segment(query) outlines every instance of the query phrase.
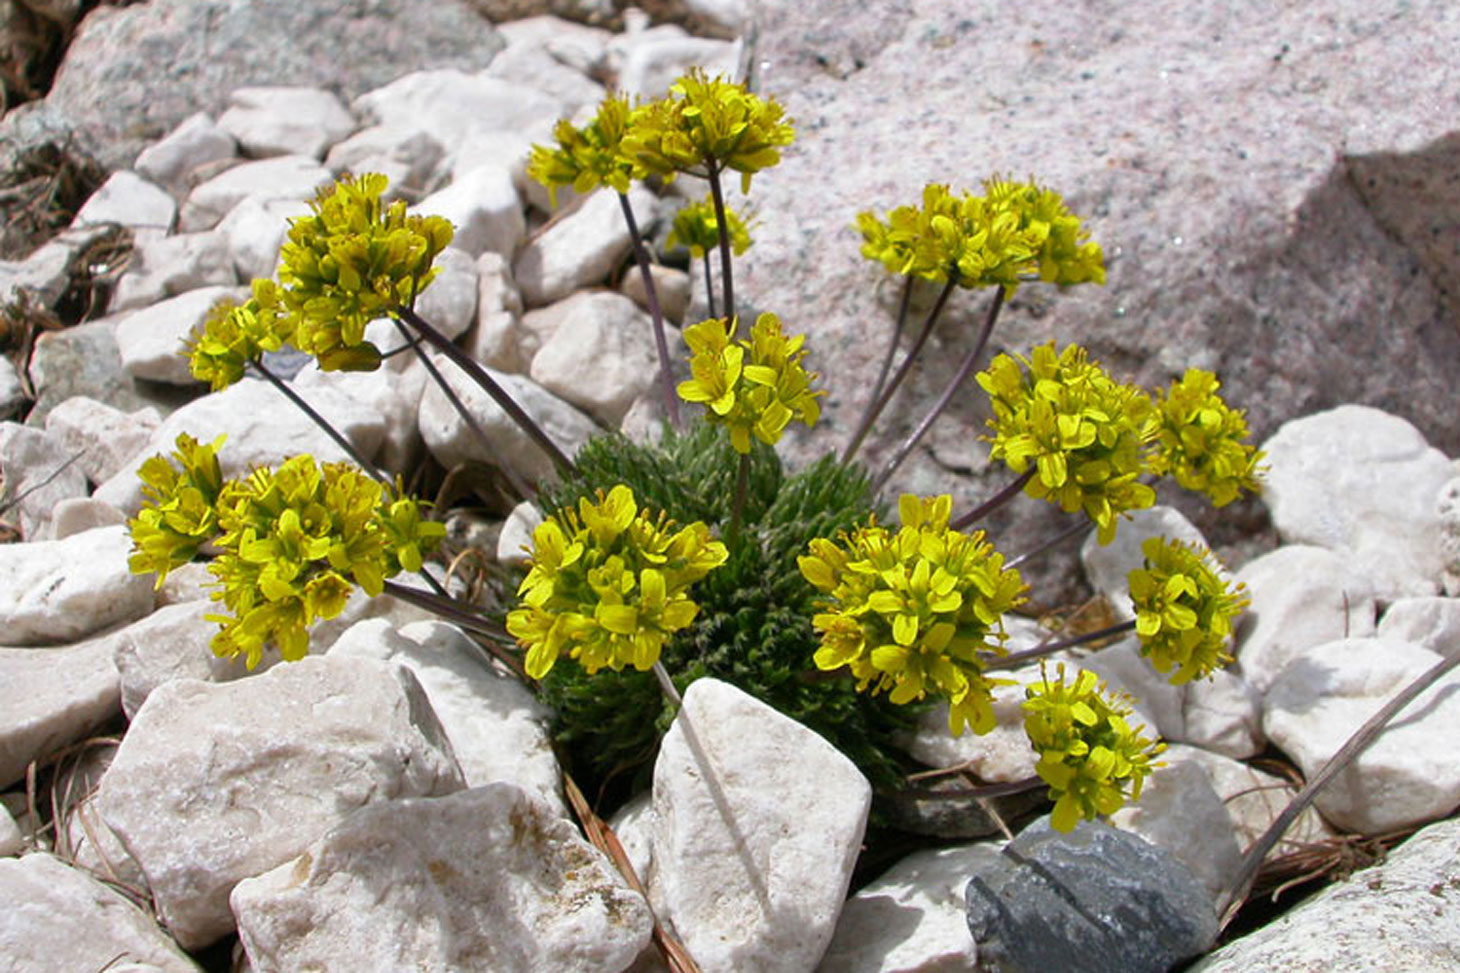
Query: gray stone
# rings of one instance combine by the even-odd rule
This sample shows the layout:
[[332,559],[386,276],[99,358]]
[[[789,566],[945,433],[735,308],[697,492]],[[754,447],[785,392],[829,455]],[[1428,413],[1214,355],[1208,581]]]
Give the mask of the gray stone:
[[116,337],[123,370],[133,378],[184,386],[201,384],[192,374],[186,350],[187,343],[201,332],[209,312],[223,299],[245,300],[249,292],[242,288],[210,286],[190,291],[127,314],[117,324]]
[[127,520],[126,515],[109,504],[89,497],[82,497],[64,500],[56,504],[51,516],[51,530],[57,540],[64,539],[96,528],[124,524]]
[[0,682],[5,688],[5,705],[0,708],[0,789],[22,779],[30,762],[50,755],[100,727],[120,712],[118,675],[112,661],[111,639],[103,637],[72,645],[49,648],[0,648]]
[[[610,426],[616,427],[635,400],[658,380],[659,367],[652,321],[625,296],[609,292],[579,293],[558,304],[558,324],[531,360],[528,374],[536,383]],[[677,356],[682,345],[677,333],[672,334],[671,354]]]
[[526,238],[526,220],[510,172],[501,166],[488,163],[470,168],[453,180],[452,184],[424,198],[416,208],[420,214],[444,216],[457,228],[451,247],[464,251],[474,258],[489,250],[511,259]]
[[[562,217],[529,242],[518,255],[514,264],[513,275],[527,307],[538,307],[563,299],[576,290],[603,282],[630,252],[631,241],[617,195],[608,189],[590,194],[575,211]],[[641,233],[650,233],[657,212],[657,199],[641,187],[633,187],[628,195]]]
[[236,139],[246,156],[257,158],[294,154],[323,158],[330,146],[349,135],[355,129],[355,120],[343,103],[333,94],[320,88],[297,86],[260,86],[234,89],[228,96],[229,107],[218,119],[218,126]]
[[196,174],[218,163],[236,157],[237,146],[232,136],[218,126],[206,112],[196,112],[185,119],[165,136],[143,150],[137,156],[135,166],[137,172],[153,182],[170,190],[175,196],[182,197],[196,184]]
[[60,438],[42,430],[7,421],[0,423],[0,467],[4,473],[2,497],[7,505],[5,516],[18,518],[23,538],[33,541],[54,539],[53,515],[56,505],[66,500],[87,496],[86,477],[80,464],[82,457]]
[[36,341],[29,368],[30,377],[37,394],[37,400],[26,420],[28,425],[41,425],[56,405],[75,396],[87,396],[127,413],[151,406],[166,414],[197,395],[197,389],[135,382],[123,372],[116,337],[119,318],[109,317],[40,335]]
[[333,175],[310,156],[292,154],[239,164],[197,186],[189,195],[182,209],[178,223],[180,232],[194,232],[216,227],[225,215],[246,198],[304,200],[313,198],[317,190],[333,182]]
[[167,192],[133,172],[124,170],[113,173],[77,212],[72,224],[76,228],[114,224],[138,231],[156,231],[164,234],[170,230],[177,213],[177,204]]
[[385,197],[390,199],[401,198],[413,202],[425,195],[433,174],[444,155],[444,148],[429,132],[415,129],[399,129],[377,125],[362,130],[332,146],[326,158],[326,167],[336,174],[378,172],[386,176],[389,182]]
[[487,76],[483,73],[473,74],[441,67],[407,75],[356,99],[351,106],[356,114],[377,124],[398,129],[427,131],[452,157],[466,137],[476,132],[513,131],[540,125],[543,118],[555,118],[562,114],[562,106],[555,98],[526,86]]
[[132,545],[124,527],[99,528],[61,540],[0,545],[0,645],[30,646],[74,641],[116,623],[136,619],[152,609],[151,585],[148,579],[131,573],[126,562]]
[[1209,949],[1218,932],[1212,899],[1187,869],[1167,853],[1136,836],[1098,822],[1082,821],[1070,834],[1055,833],[1043,819],[1021,833],[991,866],[975,870],[967,886],[968,922],[983,962],[1012,973],[1043,971],[1160,973]]
[[148,408],[128,414],[105,403],[84,396],[75,396],[60,403],[46,415],[45,430],[57,438],[68,451],[82,454],[77,466],[93,484],[104,482],[144,449],[161,420],[155,409]]
[[1166,758],[1146,779],[1139,799],[1127,804],[1110,815],[1108,821],[1111,825],[1139,836],[1169,854],[1188,868],[1215,901],[1230,887],[1242,863],[1242,852],[1234,823],[1205,769],[1197,763]]
[[291,219],[307,216],[312,211],[304,199],[272,199],[250,196],[236,204],[217,225],[217,232],[226,237],[231,264],[240,281],[248,282],[257,277],[274,277],[278,265],[280,250],[286,239]]
[[118,281],[108,306],[111,313],[141,308],[188,291],[213,285],[232,286],[238,282],[226,234],[210,231],[162,237],[143,237],[136,242],[127,270]]

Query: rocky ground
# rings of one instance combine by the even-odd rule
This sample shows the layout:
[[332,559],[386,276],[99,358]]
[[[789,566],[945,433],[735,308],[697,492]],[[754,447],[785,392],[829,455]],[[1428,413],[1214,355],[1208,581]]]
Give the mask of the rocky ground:
[[[1460,346],[1448,285],[1454,262],[1453,138],[1435,92],[1450,91],[1460,18],[1447,8],[1314,2],[1280,15],[1003,6],[688,3],[648,15],[577,4],[156,1],[94,10],[79,25],[50,93],[0,120],[10,164],[56,139],[110,172],[57,236],[0,265],[0,296],[22,287],[29,304],[6,307],[13,352],[0,365],[0,461],[14,540],[0,552],[0,854],[0,951],[19,969],[654,969],[656,917],[707,970],[929,971],[1001,963],[1005,969],[1156,969],[1213,949],[1219,902],[1248,847],[1295,789],[1275,768],[1312,776],[1375,709],[1460,642],[1460,424],[1451,389]],[[309,660],[247,672],[210,657],[206,571],[179,570],[159,589],[127,571],[125,521],[142,502],[137,466],[186,431],[204,442],[225,433],[228,475],[296,453],[344,454],[263,380],[204,395],[175,351],[215,301],[272,272],[287,220],[340,171],[383,171],[417,211],[449,217],[458,233],[419,309],[487,367],[569,452],[605,427],[648,436],[655,426],[653,337],[615,198],[561,192],[557,211],[524,175],[527,147],[602,98],[606,83],[653,96],[691,64],[751,72],[799,124],[784,166],[756,178],[752,248],[737,290],[807,333],[830,394],[821,449],[853,421],[893,301],[855,254],[854,212],[910,202],[929,178],[972,187],[989,171],[1030,172],[1063,189],[1111,255],[1110,283],[1096,294],[1020,292],[995,340],[1014,352],[1051,337],[1083,340],[1118,373],[1156,385],[1190,364],[1215,369],[1251,418],[1270,465],[1261,500],[1220,512],[1167,504],[1132,517],[1112,544],[1047,562],[1050,604],[1091,589],[1121,618],[1127,575],[1148,535],[1212,541],[1253,599],[1233,646],[1237,664],[1211,681],[1172,688],[1148,668],[1132,640],[1063,658],[1137,697],[1139,716],[1172,745],[1140,802],[1065,839],[1036,823],[1007,846],[984,829],[922,816],[933,846],[860,874],[871,788],[854,766],[819,737],[724,683],[696,682],[655,763],[652,786],[611,821],[645,887],[636,892],[577,829],[547,733],[551,713],[459,631],[391,598],[360,599],[315,634]],[[1356,851],[1406,842],[1385,861],[1200,959],[1199,970],[1445,968],[1460,954],[1460,826],[1457,677],[1447,677],[1328,787],[1279,848],[1295,871],[1365,864]],[[361,451],[391,470],[472,465],[549,476],[552,464],[476,387],[442,369],[492,438],[485,452],[414,358],[401,354],[376,374],[325,373],[283,355],[274,366]],[[930,768],[963,764],[989,782],[1031,774],[1014,685],[1001,690],[993,733],[952,739],[938,711],[903,744]],[[974,442],[983,420],[969,392],[892,485],[976,498],[997,482]],[[964,351],[972,304],[952,315],[869,455],[873,462],[920,414]],[[493,517],[453,518],[453,541],[503,563],[518,560],[534,512],[502,503]],[[696,321],[706,306],[698,276],[668,262],[655,273],[670,319]],[[630,197],[659,250],[684,187]],[[1048,519],[1029,515],[995,524],[1012,550],[1049,531]],[[1017,618],[1016,649],[1050,634]],[[803,436],[786,454],[803,461],[817,440]]]

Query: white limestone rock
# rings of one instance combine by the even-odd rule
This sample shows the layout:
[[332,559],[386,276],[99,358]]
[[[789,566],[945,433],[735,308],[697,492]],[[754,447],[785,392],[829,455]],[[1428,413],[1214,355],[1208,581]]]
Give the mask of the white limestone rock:
[[304,200],[313,198],[317,189],[334,181],[331,173],[311,156],[293,154],[239,164],[197,186],[189,195],[182,209],[178,224],[179,232],[193,232],[213,228],[231,210],[246,198]]
[[[610,426],[617,426],[636,398],[654,384],[659,368],[652,321],[625,296],[609,292],[579,293],[554,306],[560,310],[556,329],[532,358],[528,374],[538,384]],[[680,342],[675,334],[675,351]]]
[[98,970],[158,973],[196,973],[200,968],[172,942],[142,910],[107,886],[49,854],[40,853],[0,861],[0,942],[5,944],[5,968],[23,973],[57,970],[89,971]]
[[1450,597],[1460,597],[1460,476],[1447,482],[1441,489],[1437,498],[1436,507],[1440,523],[1440,548],[1443,565],[1441,580],[1444,594]]
[[[456,413],[439,387],[431,383],[422,398],[418,424],[429,451],[448,471],[463,462],[480,461],[495,465],[507,464],[530,479],[543,479],[554,473],[551,458],[531,440],[483,390],[447,362],[438,361],[446,380],[486,431],[493,447],[489,452]],[[525,410],[564,453],[571,457],[597,429],[590,418],[526,378],[488,369],[489,375]]]
[[651,869],[653,850],[652,846],[655,823],[651,791],[643,791],[628,800],[613,816],[608,823],[618,840],[636,875],[643,881]]
[[1443,569],[1436,496],[1456,472],[1444,454],[1428,445],[1420,432],[1407,421],[1368,406],[1348,405],[1285,423],[1263,446],[1268,466],[1262,495],[1285,542],[1322,545],[1340,555],[1368,579],[1381,600],[1436,594]]
[[1149,538],[1163,536],[1169,540],[1206,547],[1207,543],[1200,531],[1174,507],[1156,506],[1147,509],[1132,511],[1122,518],[1115,538],[1107,545],[1100,545],[1095,532],[1091,532],[1082,545],[1080,554],[1086,578],[1097,593],[1105,597],[1117,622],[1135,618],[1129,595],[1128,575],[1130,571],[1145,566],[1141,546]]
[[414,676],[397,667],[310,657],[250,679],[218,685],[187,679],[165,683],[154,690],[138,713],[102,782],[97,801],[107,824],[118,834],[144,870],[163,921],[184,948],[196,950],[234,929],[227,899],[235,884],[290,860],[355,810],[369,803],[403,797],[445,795],[464,786],[449,744]]
[[998,854],[997,843],[984,843],[915,852],[900,861],[849,898],[842,911],[832,940],[818,968],[823,973],[933,973],[976,969],[977,949],[967,924],[964,890],[971,875]]
[[649,940],[654,919],[642,897],[627,888],[607,860],[552,809],[511,784],[497,783],[438,798],[411,798],[376,804],[353,813],[312,844],[300,858],[238,884],[231,897],[243,943],[256,973],[309,969],[519,970],[546,973],[616,973],[627,968]]
[[19,856],[25,848],[25,839],[18,824],[7,808],[0,804],[0,857]]
[[1350,560],[1325,549],[1304,545],[1287,545],[1246,563],[1234,579],[1245,586],[1251,603],[1236,625],[1234,653],[1243,678],[1259,692],[1266,692],[1286,665],[1305,649],[1341,638],[1366,636],[1374,634],[1376,611],[1372,585],[1350,567]]
[[322,158],[329,147],[350,134],[355,129],[355,119],[337,96],[322,89],[296,86],[260,86],[235,89],[228,97],[229,108],[218,118],[218,127],[234,137],[246,155],[257,158],[296,154]]
[[644,32],[645,38],[628,42],[619,76],[619,87],[632,98],[656,99],[666,96],[670,86],[691,67],[703,67],[708,74],[732,77],[737,74],[741,51],[739,43],[661,33],[663,27]]
[[[1460,720],[1460,674],[1450,673],[1408,706],[1375,742],[1321,791],[1315,802],[1322,815],[1339,827],[1372,836],[1448,815],[1460,804],[1460,756],[1453,744],[1453,733]],[[1408,643],[1374,637],[1345,639],[1313,647],[1293,658],[1266,694],[1263,726],[1274,744],[1289,756],[1309,780],[1385,702],[1441,659],[1436,653]]]
[[169,232],[177,215],[177,204],[166,191],[134,172],[127,170],[120,170],[111,174],[106,180],[77,212],[71,224],[74,229],[110,225],[117,225],[136,231],[153,231],[161,235]]
[[683,0],[684,10],[695,18],[703,31],[719,36],[738,37],[748,22],[748,5],[745,0]]
[[226,239],[230,261],[240,281],[248,281],[260,277],[272,277],[277,270],[281,248],[286,239],[291,220],[309,215],[311,211],[307,202],[301,199],[286,199],[248,196],[237,203],[217,225],[217,231]]
[[108,305],[109,312],[114,314],[149,306],[165,299],[208,286],[232,286],[238,283],[227,236],[214,230],[161,237],[142,237],[136,242],[127,270],[119,280]]
[[464,347],[473,358],[494,369],[510,372],[519,372],[525,369],[526,363],[519,354],[519,321],[523,310],[521,296],[511,276],[510,263],[497,253],[488,250],[477,259],[478,293],[476,322],[464,339]]
[[470,74],[454,69],[417,71],[356,98],[351,107],[358,116],[380,125],[406,131],[421,130],[432,136],[451,155],[467,136],[477,132],[502,130],[508,132],[540,125],[543,119],[556,119],[563,114],[561,102],[542,92],[480,73]]
[[1172,686],[1167,677],[1157,672],[1141,654],[1139,640],[1133,635],[1081,659],[1080,667],[1094,671],[1113,690],[1130,694],[1135,711],[1162,739],[1185,740],[1185,687]]
[[549,94],[560,102],[563,116],[569,116],[586,107],[596,108],[606,94],[603,85],[587,76],[583,70],[565,63],[546,46],[547,45],[510,45],[496,56],[486,70],[487,75]]
[[15,364],[7,358],[0,358],[0,418],[16,416],[27,402],[27,393]]
[[685,691],[684,705],[663,740],[654,771],[652,864],[648,884],[656,916],[669,923],[705,972],[814,968],[832,937],[864,831],[871,793],[869,784],[850,761],[819,736],[730,685],[703,677]]
[[509,171],[503,166],[485,163],[466,170],[448,186],[426,197],[415,207],[418,214],[444,216],[457,228],[450,246],[465,252],[474,258],[487,251],[495,252],[510,260],[526,238],[526,222],[522,204]]
[[[177,435],[187,432],[200,442],[210,442],[220,434],[228,437],[218,456],[224,477],[245,476],[257,466],[274,466],[289,456],[308,452],[321,462],[345,461],[349,458],[315,423],[285,400],[280,392],[262,379],[246,378],[221,392],[206,395],[179,408],[161,423],[142,452],[94,492],[94,496],[132,515],[140,508],[142,496],[136,472],[144,459],[157,454],[171,455]],[[321,388],[311,396],[310,404],[366,457],[373,456],[382,441],[384,426],[379,416],[361,414],[357,400],[335,389]]]
[[1166,757],[1146,780],[1139,800],[1126,805],[1108,817],[1111,825],[1136,834],[1152,844],[1164,849],[1187,867],[1215,899],[1230,887],[1242,863],[1242,852],[1235,827],[1207,772],[1198,764]]
[[1389,605],[1380,618],[1375,635],[1379,637],[1408,642],[1446,656],[1452,656],[1460,652],[1460,599],[1441,597],[1399,599]]
[[[631,241],[616,192],[602,190],[590,194],[576,210],[551,224],[525,246],[517,256],[513,273],[527,307],[539,307],[562,299],[576,290],[603,282],[630,252]],[[631,187],[629,198],[641,233],[648,233],[656,217],[658,199],[640,186]]]
[[496,31],[507,43],[507,50],[526,48],[540,48],[549,52],[555,59],[584,73],[593,70],[603,58],[606,47],[617,36],[609,30],[553,15],[535,15],[496,24]]
[[114,717],[120,711],[118,675],[112,661],[111,640],[103,637],[72,645],[50,648],[0,648],[0,686],[4,686],[4,705],[0,707],[0,789],[22,779],[29,763],[79,739]]
[[73,642],[113,624],[138,618],[152,610],[151,580],[128,570],[131,541],[123,526],[98,528],[60,540],[0,545],[0,645],[30,646]]
[[27,540],[37,541],[55,539],[53,517],[56,505],[66,500],[84,498],[88,492],[86,478],[75,451],[58,437],[40,429],[8,421],[0,423],[0,470],[4,470],[3,497],[9,505],[7,516],[18,519],[22,535]]
[[180,604],[164,606],[118,633],[113,639],[113,661],[120,678],[121,705],[129,720],[134,717],[149,694],[162,683],[184,678],[213,681],[215,672],[223,670],[227,663],[213,655],[208,645],[220,626],[204,617],[224,610],[222,606],[210,600],[198,600]]
[[411,670],[421,684],[455,752],[468,788],[506,780],[566,816],[560,786],[561,775],[548,733],[551,714],[514,675],[483,657],[484,652],[456,627],[442,622],[419,622],[398,629],[383,619],[361,621],[342,634],[330,651],[331,658],[366,658],[397,663]]
[[140,153],[135,162],[136,172],[181,197],[192,187],[194,174],[237,155],[237,146],[232,136],[218,126],[208,114],[200,112],[187,118],[167,135]]
[[[556,187],[556,193],[527,174],[532,145],[553,143],[553,119],[544,117],[538,123],[517,131],[486,131],[468,135],[459,145],[449,161],[451,178],[455,179],[479,166],[493,165],[508,169],[520,199],[539,213],[549,215],[567,208],[581,196],[570,186]],[[582,111],[573,117],[577,125],[585,122]]]
[[1235,759],[1253,757],[1265,747],[1266,739],[1261,727],[1261,694],[1230,666],[1213,672],[1210,677],[1185,684],[1183,698],[1183,732],[1180,740]]
[[202,329],[209,311],[222,299],[244,300],[249,294],[244,288],[212,286],[197,289],[132,312],[120,319],[115,333],[123,369],[130,377],[184,386],[196,386],[200,382],[191,374],[188,358],[184,352],[185,343]]
[[387,199],[403,198],[412,203],[423,196],[444,156],[444,148],[429,132],[413,130],[406,133],[390,127],[376,125],[362,130],[332,146],[326,159],[326,165],[334,174],[378,172],[386,176],[389,182],[385,195]]
[[529,501],[524,501],[515,507],[503,523],[496,550],[497,561],[502,564],[523,567],[528,563],[533,531],[543,522],[543,515],[536,505]]
[[466,333],[475,321],[478,301],[478,275],[475,257],[452,246],[437,256],[434,266],[439,269],[438,274],[421,293],[416,303],[416,311],[439,330],[454,340]]
[[[661,311],[666,321],[681,325],[689,306],[693,285],[692,277],[686,272],[660,264],[651,264],[650,274]],[[625,272],[618,291],[628,297],[648,313],[649,305],[642,274],[636,267]]]
[[117,473],[127,462],[145,449],[151,435],[162,422],[156,409],[149,407],[128,414],[108,404],[86,396],[74,396],[59,403],[46,414],[45,431],[58,439],[69,454],[78,452],[82,454],[76,465],[91,483],[99,484]]
[[357,414],[378,419],[382,425],[382,438],[375,457],[378,464],[388,471],[407,473],[422,454],[423,446],[417,424],[417,411],[430,377],[409,352],[398,356],[413,365],[400,371],[384,368],[369,372],[323,372],[313,361],[306,365],[291,383],[306,401],[312,401],[316,390],[326,388],[344,394],[356,402],[359,410]]

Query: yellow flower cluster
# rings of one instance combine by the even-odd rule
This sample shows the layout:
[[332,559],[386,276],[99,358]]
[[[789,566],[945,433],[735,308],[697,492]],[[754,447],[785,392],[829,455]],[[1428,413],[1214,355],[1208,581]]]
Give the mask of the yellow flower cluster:
[[566,119],[559,120],[554,129],[555,147],[533,145],[527,175],[549,189],[551,204],[556,206],[556,191],[559,186],[570,185],[578,193],[585,193],[601,185],[607,185],[621,193],[627,193],[631,181],[643,177],[644,169],[621,152],[621,143],[630,123],[631,112],[627,98],[611,94],[602,101],[594,118],[580,129]]
[[976,379],[992,399],[992,458],[1004,460],[1013,472],[1023,474],[1032,464],[1036,472],[1025,487],[1028,494],[1057,504],[1066,512],[1083,511],[1098,528],[1100,543],[1109,543],[1116,531],[1118,514],[1153,505],[1156,493],[1137,479],[1148,470],[1145,448],[1153,437],[1151,401],[1141,389],[1115,382],[1075,344],[1056,354],[1053,342],[1035,348],[1028,360],[1001,354]]
[[1249,602],[1241,585],[1234,588],[1208,563],[1206,551],[1157,537],[1143,542],[1144,566],[1129,572],[1128,584],[1143,654],[1150,658],[1155,669],[1164,674],[1176,670],[1169,681],[1176,686],[1207,676],[1233,659],[1226,650],[1233,632],[1233,623]]
[[821,670],[849,669],[862,689],[889,693],[891,702],[901,704],[932,694],[949,700],[951,732],[958,735],[967,724],[980,734],[995,726],[991,692],[996,682],[984,675],[981,654],[1004,655],[1002,616],[1021,602],[1024,585],[1017,571],[1003,569],[1003,558],[979,531],[969,535],[948,528],[951,500],[947,495],[927,500],[904,494],[898,503],[902,526],[894,533],[874,523],[832,539],[812,539],[808,554],[797,559],[803,577],[826,596],[812,622],[822,641],[813,659]]
[[218,532],[216,503],[224,482],[216,453],[226,439],[222,435],[206,446],[185,433],[177,437],[173,455],[177,465],[160,455],[144,460],[138,472],[143,484],[144,505],[129,526],[133,544],[128,566],[134,574],[155,573],[159,589],[170,571],[192,560],[202,546],[212,540]]
[[407,307],[436,274],[431,263],[451,241],[454,230],[445,218],[407,215],[405,201],[381,202],[388,181],[380,174],[369,174],[339,182],[311,202],[313,215],[294,221],[282,249],[279,273],[282,302],[295,322],[292,344],[316,358],[323,370],[373,370],[379,363],[380,351],[363,337],[367,323],[400,307]]
[[983,182],[984,195],[953,195],[946,184],[929,184],[924,188],[922,207],[902,206],[891,210],[885,222],[869,211],[858,214],[857,225],[863,237],[862,255],[883,264],[889,271],[944,283],[952,276],[962,287],[1003,286],[1011,295],[1022,281],[1037,279],[1064,285],[1106,281],[1100,245],[1090,240],[1079,218],[1070,213],[1059,194],[1034,183],[1017,183],[993,177]]
[[1063,663],[1054,681],[1042,670],[1042,680],[1027,687],[1023,707],[1025,731],[1039,757],[1035,771],[1050,788],[1049,797],[1056,802],[1050,824],[1062,833],[1072,830],[1079,820],[1113,813],[1130,800],[1139,799],[1145,777],[1154,769],[1151,761],[1165,746],[1142,735],[1126,721],[1132,711],[1126,698],[1108,696],[1093,671],[1081,670],[1072,684],[1066,684]]
[[[693,258],[700,259],[720,244],[720,229],[711,199],[707,199],[683,206],[675,215],[666,243],[667,248],[682,246],[687,248]],[[727,207],[725,211],[731,249],[737,256],[742,254],[749,248],[751,241],[747,227],[739,215]]]
[[565,651],[591,674],[606,666],[618,671],[628,664],[642,671],[653,667],[669,637],[692,624],[699,608],[688,596],[688,588],[726,560],[727,547],[712,538],[706,525],[698,521],[674,532],[667,517],[640,510],[631,490],[620,483],[593,503],[582,497],[576,510],[563,510],[534,530],[530,570],[518,590],[522,605],[507,615],[507,630],[527,649],[525,668],[529,676],[541,680]]
[[192,375],[199,380],[209,383],[213,391],[220,391],[243,378],[246,365],[259,360],[265,351],[278,351],[285,343],[292,343],[295,324],[292,318],[283,312],[276,283],[267,279],[255,279],[252,283],[252,296],[241,305],[229,299],[221,301],[211,309],[205,319],[203,330],[188,341],[186,347]]
[[803,368],[804,335],[786,336],[777,316],[763,312],[752,327],[749,341],[734,341],[735,323],[728,319],[710,319],[684,329],[683,336],[691,351],[690,365],[692,378],[678,385],[678,395],[686,401],[707,405],[707,419],[727,425],[734,448],[743,455],[750,450],[751,436],[773,446],[793,418],[812,428],[821,416],[817,398],[825,393],[809,388],[818,375]]
[[1172,476],[1181,487],[1206,494],[1218,508],[1238,498],[1243,491],[1257,491],[1258,464],[1263,455],[1245,441],[1249,433],[1243,413],[1228,406],[1217,394],[1221,384],[1213,373],[1192,367],[1166,390],[1157,392],[1153,420],[1155,428],[1155,448],[1149,462],[1154,473]]

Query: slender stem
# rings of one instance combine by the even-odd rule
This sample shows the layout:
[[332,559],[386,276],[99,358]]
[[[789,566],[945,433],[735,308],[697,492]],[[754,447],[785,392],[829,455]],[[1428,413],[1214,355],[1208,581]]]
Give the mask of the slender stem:
[[1051,655],[1056,652],[1101,640],[1133,631],[1136,623],[1133,619],[1094,631],[1047,643],[1031,649],[991,660],[983,666],[984,671],[1002,670],[1016,668],[1028,662]]
[[876,479],[872,487],[873,494],[879,491],[951,402],[957,391],[972,373],[986,346],[1006,297],[1006,290],[1001,284],[996,291],[981,331],[971,351],[965,358],[954,377],[945,388],[941,396],[916,428],[899,446]]
[[633,252],[645,291],[645,297],[652,320],[657,352],[660,364],[661,390],[667,415],[675,428],[683,430],[683,423],[674,386],[664,319],[651,272],[649,253],[643,243],[630,201],[626,193],[618,193],[621,208],[630,234]]
[[841,458],[842,465],[850,463],[875,421],[890,401],[910,371],[918,354],[928,339],[939,316],[957,283],[957,273],[950,273],[949,279],[926,318],[921,330],[892,379],[865,412]]
[[994,495],[970,511],[950,521],[949,527],[956,530],[964,530],[1019,494],[1036,473],[1036,467],[1030,466],[1025,472],[1002,488]]
[[548,454],[561,473],[571,473],[574,469],[573,463],[540,427],[485,370],[482,366],[454,344],[451,340],[408,307],[396,307],[395,313],[418,332],[428,342],[441,351],[491,397],[494,401],[538,447]]
[[711,270],[711,260],[707,250],[702,259],[707,303],[708,317],[712,319],[717,317]]
[[720,171],[717,165],[712,161],[708,164],[707,173],[719,234],[719,245],[721,264],[724,316],[734,324],[736,311],[733,288],[730,233],[720,178]]
[[420,346],[420,335],[413,336],[400,321],[396,319],[395,324],[430,376],[448,400],[453,409],[467,426],[484,449],[487,456],[492,458],[520,500],[535,496],[535,490],[511,465],[502,461],[495,446],[484,428],[471,413],[431,359]]
[[1051,538],[1042,542],[1034,548],[1008,561],[1005,565],[1005,569],[1013,569],[1065,541],[1073,537],[1088,533],[1090,526],[1088,522],[1082,518]]
[[1319,792],[1353,760],[1373,743],[1393,718],[1442,677],[1460,664],[1460,652],[1437,662],[1395,696],[1358,729],[1293,799],[1262,835],[1245,853],[1241,866],[1219,910],[1222,915],[1221,927],[1225,929],[1239,910],[1267,854],[1278,842],[1297,818],[1316,798]]
[[668,699],[678,708],[682,708],[683,701],[671,678],[661,661],[656,660],[651,668],[662,690]]
[[737,478],[736,492],[732,509],[731,521],[727,533],[727,542],[728,546],[734,546],[740,530],[748,489],[750,462],[750,453],[740,454]]
[[1033,790],[1043,785],[1043,781],[1036,775],[1018,780],[985,784],[971,787],[943,789],[910,787],[901,788],[894,792],[896,796],[929,799],[952,799],[989,798],[1013,795]]
[[911,297],[915,278],[910,274],[904,276],[898,311],[886,350],[864,412],[869,410],[883,390],[892,365],[902,332],[906,325],[906,319],[910,309]]
[[390,480],[386,475],[362,456],[358,450],[346,437],[311,406],[291,387],[263,364],[261,360],[254,360],[248,364],[266,379],[314,422],[324,432],[363,470],[377,481],[388,484]]

